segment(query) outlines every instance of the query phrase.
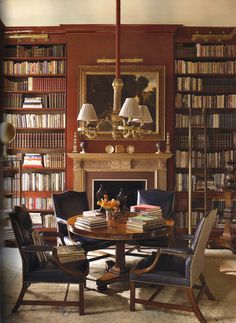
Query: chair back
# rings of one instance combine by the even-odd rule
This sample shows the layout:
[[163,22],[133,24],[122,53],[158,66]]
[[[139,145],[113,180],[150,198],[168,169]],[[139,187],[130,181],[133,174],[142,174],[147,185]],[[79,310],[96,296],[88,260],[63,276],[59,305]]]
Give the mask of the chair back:
[[164,219],[169,219],[173,218],[174,214],[174,204],[175,192],[171,191],[167,191],[156,189],[152,189],[148,190],[138,190],[137,195],[137,204],[147,204],[161,206]]
[[33,228],[33,224],[30,215],[28,211],[25,207],[19,206],[15,206],[14,210],[10,214],[10,218],[13,230],[22,260],[23,266],[23,273],[32,271],[39,267],[40,263],[36,252],[29,252],[27,253],[22,251],[22,248],[30,245],[34,245],[32,236]]
[[[56,217],[66,220],[72,216],[82,214],[83,211],[85,211],[89,210],[89,206],[88,201],[87,194],[86,192],[68,191],[64,191],[66,192],[52,194],[53,203],[54,207],[54,210]],[[68,235],[67,228],[66,224],[58,223],[59,231],[60,232],[64,235]]]
[[193,250],[193,255],[191,263],[190,272],[190,282],[191,286],[193,286],[199,277],[203,270],[204,264],[204,254],[210,234],[217,215],[217,209],[214,209],[210,212],[209,212],[207,216],[201,220],[195,232],[191,247]]

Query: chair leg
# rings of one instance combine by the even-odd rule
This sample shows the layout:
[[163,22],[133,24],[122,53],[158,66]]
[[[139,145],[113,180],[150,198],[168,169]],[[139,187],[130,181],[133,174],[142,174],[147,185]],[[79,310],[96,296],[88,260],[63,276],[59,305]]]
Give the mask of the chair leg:
[[200,280],[202,284],[204,287],[203,286],[206,296],[207,294],[208,299],[214,301],[215,299],[214,295],[213,295],[207,285],[203,274],[200,275]]
[[206,323],[206,321],[199,308],[197,303],[196,302],[194,295],[193,290],[192,288],[188,288],[187,290],[187,294],[191,304],[193,311],[198,319],[201,323]]
[[134,281],[130,281],[130,311],[135,311],[135,283]]
[[12,314],[13,313],[17,312],[18,309],[21,304],[22,301],[25,293],[30,284],[28,283],[23,283],[22,286],[19,296],[15,305],[12,310]]
[[84,315],[84,283],[80,283],[79,286],[79,313],[80,315]]

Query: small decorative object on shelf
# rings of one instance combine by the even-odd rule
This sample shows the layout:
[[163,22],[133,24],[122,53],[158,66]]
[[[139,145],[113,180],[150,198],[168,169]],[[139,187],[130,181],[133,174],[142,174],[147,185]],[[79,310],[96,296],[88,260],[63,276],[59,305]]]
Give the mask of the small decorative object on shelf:
[[80,146],[81,150],[80,153],[86,153],[85,148],[85,142],[83,141],[81,141]]
[[170,150],[170,137],[169,132],[167,132],[166,137],[166,151],[164,152],[168,153],[172,152]]
[[156,143],[156,150],[157,148],[156,154],[159,154],[161,152],[160,147],[161,147],[160,143]]
[[78,152],[77,145],[77,134],[78,133],[74,132],[73,141],[73,153],[74,153]]

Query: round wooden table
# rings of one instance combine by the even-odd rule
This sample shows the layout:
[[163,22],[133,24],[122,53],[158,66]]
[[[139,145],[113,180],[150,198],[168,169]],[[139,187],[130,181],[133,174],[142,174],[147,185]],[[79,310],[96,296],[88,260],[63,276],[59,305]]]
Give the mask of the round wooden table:
[[136,231],[126,227],[126,223],[129,216],[133,216],[132,213],[128,213],[117,219],[109,219],[107,228],[89,230],[75,227],[75,223],[78,216],[73,216],[67,220],[67,226],[69,231],[75,234],[85,237],[89,238],[109,240],[116,241],[115,262],[114,266],[106,273],[97,279],[97,288],[101,291],[106,289],[109,284],[116,282],[123,281],[127,281],[129,278],[129,270],[126,265],[125,260],[125,243],[128,242],[128,243],[137,240],[148,239],[162,237],[171,235],[173,232],[173,221],[167,221],[166,227],[158,228],[152,230],[140,231]]

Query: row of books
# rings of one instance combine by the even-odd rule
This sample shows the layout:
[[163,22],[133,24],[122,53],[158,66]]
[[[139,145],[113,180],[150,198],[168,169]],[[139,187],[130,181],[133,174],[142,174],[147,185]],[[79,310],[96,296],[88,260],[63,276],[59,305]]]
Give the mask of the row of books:
[[8,148],[40,148],[44,147],[49,148],[64,148],[65,146],[65,134],[63,133],[17,133],[15,138],[12,142],[8,144]]
[[8,60],[10,61],[4,61],[3,64],[3,70],[4,74],[13,75],[35,74],[64,74],[65,72],[65,61],[63,60],[59,60],[31,62],[27,61],[21,62],[16,62],[12,60]]
[[178,92],[179,91],[222,91],[220,92],[229,91],[235,91],[236,89],[236,84],[235,80],[231,78],[229,79],[223,78],[225,79],[219,78],[212,78],[208,79],[204,78],[186,77],[177,77],[176,82]]
[[[200,149],[204,149],[206,143],[208,149],[213,147],[217,147],[216,151],[217,150],[229,150],[233,148],[234,143],[236,139],[236,135],[232,133],[209,133],[211,134],[207,134],[206,140],[204,134],[197,134],[192,136],[192,149],[195,150]],[[177,137],[176,135],[175,140],[176,148],[180,150],[188,150],[189,146],[189,139],[188,135],[180,135]]]
[[196,57],[235,57],[236,55],[236,46],[233,44],[217,44],[207,45],[199,43],[191,45],[191,46],[180,43],[179,42],[176,46],[176,52],[177,56]]
[[13,209],[14,205],[19,205],[21,204],[21,200],[19,196],[11,196],[11,198],[2,198],[2,210],[7,210],[11,211]]
[[65,91],[66,89],[66,79],[64,78],[50,78],[52,77],[46,78],[41,78],[28,77],[28,91]]
[[[217,113],[210,114],[206,116],[206,124],[207,128],[228,128],[230,129],[235,128],[236,122],[236,108],[234,113],[221,114]],[[176,128],[187,128],[189,125],[189,117],[188,115],[180,114],[176,114]],[[201,113],[197,115],[192,115],[191,118],[191,123],[192,127],[201,127],[204,123],[204,117]]]
[[[210,190],[216,191],[220,191],[220,186],[221,188],[224,184],[225,174],[221,173],[216,173],[211,175],[211,177],[207,179],[207,189]],[[188,191],[188,185],[189,181],[188,179],[189,175],[184,173],[176,173],[175,178],[177,179],[175,180],[176,186],[176,191],[180,192],[183,191]],[[204,187],[205,179],[196,175],[192,175],[192,185],[193,191],[197,191],[204,190]]]
[[61,92],[66,90],[66,82],[65,78],[53,78],[49,77],[49,78],[44,77],[40,78],[28,77],[26,79],[22,79],[13,81],[5,77],[4,80],[4,91],[40,91],[50,92],[61,91]]
[[[186,211],[187,212],[180,211],[182,212],[177,212],[176,215],[175,219],[176,227],[180,228],[184,228],[188,227],[189,221],[188,212]],[[191,223],[192,227],[196,227],[197,225],[203,217],[204,216],[204,212],[198,211],[192,211],[191,218]]]
[[[19,181],[15,180],[13,180],[12,176],[10,177],[5,177],[1,179],[1,189],[3,189],[4,190],[6,195],[10,193],[11,192],[17,192],[19,187]],[[18,176],[19,178],[19,175]]]
[[231,108],[235,109],[236,107],[236,94],[232,94],[212,95],[203,95],[187,94],[177,93],[175,99],[175,107],[178,108],[213,108],[217,109],[218,107],[219,109],[226,108]]
[[84,229],[99,229],[107,227],[107,222],[105,218],[104,217],[96,216],[85,216],[81,217],[77,217],[75,224],[76,229],[77,228]]
[[23,173],[22,176],[22,191],[63,191],[65,188],[65,175],[64,171],[59,173],[51,173],[47,174],[43,173]]
[[[203,168],[205,163],[205,158],[207,158],[207,162],[208,168],[224,168],[227,162],[234,160],[236,160],[236,151],[232,149],[232,150],[221,151],[217,152],[208,152],[206,156],[203,152],[199,151],[192,151],[192,167],[195,168]],[[175,155],[175,163],[177,168],[188,168],[189,164],[189,152],[187,151],[176,150]]]
[[5,121],[10,123],[16,127],[17,128],[65,128],[66,122],[66,118],[64,113],[52,114],[16,114],[10,113],[12,114],[4,114],[4,119]]
[[[53,108],[64,109],[66,105],[66,93],[62,93],[58,92],[60,93],[55,93],[41,94],[40,96],[41,100],[42,108]],[[26,102],[24,101],[28,100],[32,100],[32,97],[26,96],[21,93],[4,93],[3,98],[3,107],[10,108],[29,108],[31,107],[23,104]],[[39,106],[35,107],[36,106],[32,106],[31,108],[39,108]],[[39,96],[36,97],[39,98]]]
[[51,46],[43,45],[38,45],[26,46],[22,45],[10,46],[5,46],[4,51],[4,56],[7,57],[19,57],[17,58],[24,57],[61,57],[65,56],[64,47],[65,46],[60,44],[57,44],[53,45],[49,45]]
[[56,217],[52,214],[42,214],[39,212],[30,212],[30,216],[33,223],[33,225],[39,225],[48,228],[56,228],[57,226],[57,222]]
[[24,154],[23,162],[22,166],[24,171],[25,168],[44,168],[42,167],[51,168],[64,168],[65,166],[65,154],[47,154],[29,153]]
[[236,46],[233,44],[219,44],[205,45],[198,43],[196,45],[196,56],[199,57],[235,57],[236,55]]
[[176,60],[175,63],[175,73],[178,74],[235,74],[236,72],[236,61],[232,60],[231,60],[224,62],[196,62],[181,60]]
[[23,195],[22,200],[22,204],[23,204],[30,210],[52,210],[53,208],[53,202],[51,197],[24,197]]

